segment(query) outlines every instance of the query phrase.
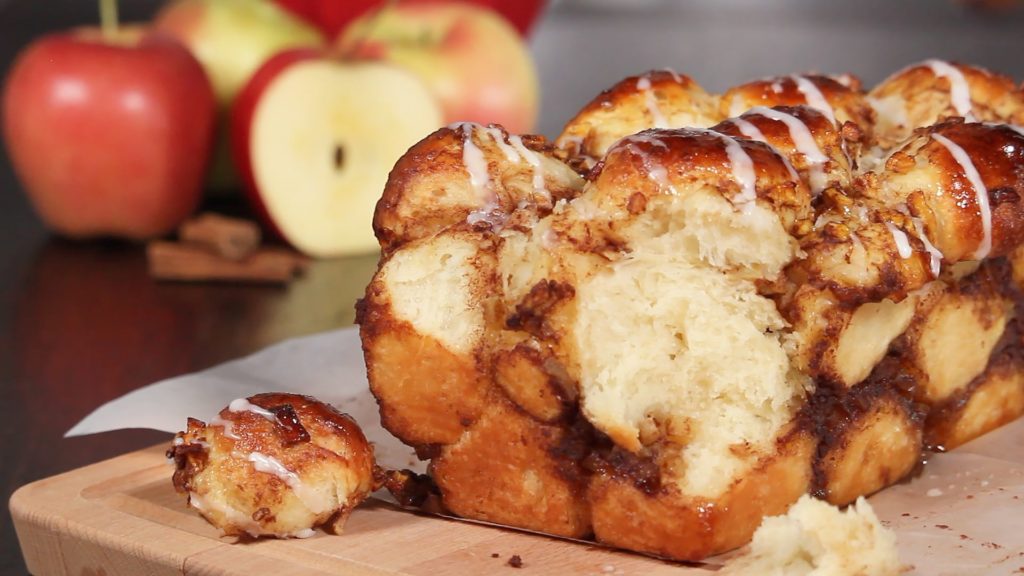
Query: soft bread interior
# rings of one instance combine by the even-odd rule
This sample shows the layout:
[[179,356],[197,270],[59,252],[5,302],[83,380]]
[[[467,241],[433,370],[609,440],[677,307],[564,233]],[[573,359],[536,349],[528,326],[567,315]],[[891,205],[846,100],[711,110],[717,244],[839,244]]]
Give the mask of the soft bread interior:
[[868,503],[862,498],[844,511],[809,496],[804,496],[783,516],[766,517],[754,535],[748,555],[731,564],[721,572],[725,575],[782,574],[789,576],[848,576],[852,575],[895,576],[903,571],[897,551],[895,534],[881,524]]
[[409,322],[417,333],[435,338],[453,352],[462,353],[471,351],[480,339],[484,329],[483,309],[478,305],[482,262],[479,255],[479,238],[470,233],[438,236],[408,245],[402,250],[395,252],[382,268],[378,277],[386,285],[391,307],[396,318]]
[[[631,250],[623,258],[580,282],[577,288],[577,317],[572,331],[579,358],[582,408],[588,419],[622,446],[634,451],[659,441],[685,446],[680,465],[670,467],[683,473],[673,479],[684,493],[705,496],[718,495],[755,460],[749,455],[771,449],[780,429],[790,421],[804,394],[807,380],[793,371],[779,338],[786,324],[772,300],[760,295],[749,274],[775,276],[796,251],[774,212],[760,207],[747,211],[736,210],[716,193],[699,191],[684,197],[671,197],[632,226]],[[749,231],[762,239],[740,249],[737,231]]]

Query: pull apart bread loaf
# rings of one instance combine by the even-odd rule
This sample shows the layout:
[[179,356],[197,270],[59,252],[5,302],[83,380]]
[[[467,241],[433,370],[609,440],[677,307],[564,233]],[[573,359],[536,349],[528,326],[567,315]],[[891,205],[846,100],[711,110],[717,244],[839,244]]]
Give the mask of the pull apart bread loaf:
[[754,81],[715,96],[673,71],[656,71],[624,80],[584,107],[552,146],[539,137],[513,135],[496,126],[452,125],[425,138],[397,163],[375,212],[374,227],[382,249],[381,265],[358,309],[369,379],[386,427],[426,459],[447,508],[459,515],[686,560],[698,559],[746,544],[764,516],[782,513],[805,492],[842,506],[906,477],[918,468],[923,451],[950,449],[1018,416],[1024,409],[1024,356],[1016,318],[1024,269],[1024,132],[1024,97],[1007,78],[976,68],[931,60],[902,70],[868,93],[852,77],[792,76]]

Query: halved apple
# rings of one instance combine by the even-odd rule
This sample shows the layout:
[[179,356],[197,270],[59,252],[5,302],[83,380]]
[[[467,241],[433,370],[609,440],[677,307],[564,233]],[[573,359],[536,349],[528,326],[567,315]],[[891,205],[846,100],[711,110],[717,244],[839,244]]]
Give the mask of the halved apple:
[[318,50],[303,49],[288,51],[273,57],[255,74],[239,96],[232,114],[232,140],[236,163],[253,204],[269,228],[299,250],[311,256],[324,257],[370,252],[377,248],[371,225],[373,210],[394,164],[410,146],[440,126],[442,121],[440,105],[414,75],[384,63],[337,61]]

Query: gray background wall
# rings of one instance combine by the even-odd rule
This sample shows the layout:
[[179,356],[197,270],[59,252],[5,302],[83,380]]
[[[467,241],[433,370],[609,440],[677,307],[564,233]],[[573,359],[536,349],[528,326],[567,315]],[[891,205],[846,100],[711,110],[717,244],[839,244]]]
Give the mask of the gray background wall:
[[849,1],[823,0],[647,0],[567,0],[554,5],[535,31],[532,48],[537,60],[543,91],[540,130],[549,136],[557,133],[576,111],[602,89],[631,74],[667,66],[694,78],[708,90],[718,91],[761,76],[811,71],[858,74],[869,86],[911,62],[934,57],[979,64],[1024,80],[1024,3],[1003,11],[982,10],[949,0],[871,0]]

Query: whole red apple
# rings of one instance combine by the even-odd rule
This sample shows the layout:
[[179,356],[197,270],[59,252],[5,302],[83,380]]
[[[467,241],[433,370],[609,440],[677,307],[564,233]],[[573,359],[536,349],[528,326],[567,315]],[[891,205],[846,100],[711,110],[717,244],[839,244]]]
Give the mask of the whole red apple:
[[170,232],[194,210],[200,199],[213,136],[215,101],[211,86],[198,62],[179,44],[168,39],[118,36],[116,40],[104,40],[98,30],[86,29],[44,37],[30,45],[14,62],[3,95],[4,136],[13,166],[42,221],[55,232],[74,237],[109,236],[142,239]]
[[371,225],[374,208],[393,166],[409,147],[442,124],[441,107],[420,80],[411,73],[386,63],[337,60],[322,50],[298,49],[279,53],[264,64],[241,91],[232,110],[232,153],[252,202],[268,227],[302,252],[314,256],[336,256],[372,252],[378,248]]
[[491,9],[464,2],[436,1],[418,1],[391,5],[357,19],[339,37],[336,44],[343,55],[359,58],[383,60],[412,71],[422,79],[442,105],[446,122],[470,121],[484,124],[497,123],[516,134],[533,131],[538,109],[538,80],[531,56],[520,36],[505,19]]

